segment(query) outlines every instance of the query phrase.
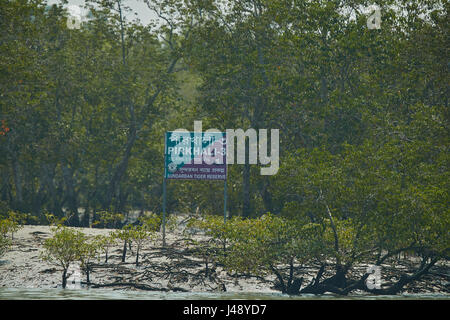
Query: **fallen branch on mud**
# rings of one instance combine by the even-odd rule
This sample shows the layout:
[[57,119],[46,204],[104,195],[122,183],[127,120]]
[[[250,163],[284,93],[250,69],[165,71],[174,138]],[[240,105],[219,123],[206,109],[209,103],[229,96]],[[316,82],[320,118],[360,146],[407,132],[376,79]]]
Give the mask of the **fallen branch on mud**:
[[90,287],[93,288],[115,287],[132,287],[136,289],[148,291],[173,292],[188,292],[188,290],[179,287],[165,288],[161,288],[153,287],[148,285],[129,282],[114,282],[116,283],[95,284],[90,283]]

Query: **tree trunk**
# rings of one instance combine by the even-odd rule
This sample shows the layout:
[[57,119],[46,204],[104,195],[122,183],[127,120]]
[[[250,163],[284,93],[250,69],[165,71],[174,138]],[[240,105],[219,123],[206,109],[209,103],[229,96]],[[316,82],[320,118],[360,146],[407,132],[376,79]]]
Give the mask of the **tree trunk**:
[[122,262],[125,262],[127,247],[127,242],[125,239],[124,243],[122,257]]
[[108,188],[104,205],[105,210],[110,207],[113,197],[117,190],[117,188],[121,180],[127,169],[129,160],[131,156],[131,152],[137,137],[135,128],[132,124],[130,131],[124,154],[123,155],[122,159],[119,164],[116,168],[113,175]]
[[272,195],[270,191],[269,190],[270,181],[266,178],[263,179],[266,180],[262,183],[261,194],[266,212],[270,212],[273,213],[273,206]]
[[[105,209],[111,205],[112,199],[123,176],[127,169],[132,149],[135,143],[137,136],[136,122],[136,118],[133,104],[130,102],[128,102],[128,108],[130,116],[129,135],[128,133],[126,148],[121,160],[119,164],[116,168],[113,176],[110,182],[109,187],[107,191],[106,198],[106,204]],[[123,21],[122,10],[120,2],[118,2],[118,6],[120,29],[121,38],[122,58],[122,63],[125,68],[126,66],[126,46],[124,38],[124,28]]]
[[330,285],[334,286],[338,288],[345,288],[347,285],[347,281],[346,276],[347,272],[347,268],[344,267],[340,265],[336,265],[336,274],[331,277],[323,281],[324,286],[325,285]]
[[81,222],[81,226],[86,228],[90,227],[90,210],[88,205],[86,205],[84,214]]
[[124,191],[122,187],[119,187],[118,198],[116,209],[116,212],[123,212],[125,211],[126,203],[130,192]]
[[70,214],[70,217],[67,222],[69,226],[79,227],[80,223],[79,224],[78,208],[75,189],[74,184],[73,174],[73,170],[66,165],[68,164],[62,166],[62,171],[63,177],[66,187],[68,206]]
[[250,193],[250,165],[248,162],[248,157],[247,157],[245,165],[244,163],[243,174],[243,200],[242,215],[245,219],[249,217],[251,212]]
[[287,293],[287,288],[282,276],[278,270],[273,266],[270,266],[272,271],[276,276],[280,286],[281,290],[282,293],[285,294]]
[[21,210],[23,206],[23,198],[22,183],[20,169],[19,163],[17,158],[15,154],[14,155],[12,161],[13,174],[13,178],[15,187],[16,194],[15,199],[15,207],[20,210]]
[[[95,205],[93,208],[92,219],[92,224],[97,221],[98,221],[98,217]],[[96,225],[92,225],[95,227],[99,228],[100,227],[97,223]]]
[[86,270],[86,280],[87,284],[90,284],[90,271],[88,267]]
[[44,169],[45,182],[50,199],[50,202],[52,213],[57,216],[60,217],[62,216],[62,212],[61,207],[60,198],[56,190],[55,184],[54,182],[55,170],[56,166],[55,164],[49,165],[51,164],[44,164],[42,167],[43,171]]
[[140,246],[138,245],[137,244],[136,255],[136,267],[140,266],[139,265],[139,250]]
[[289,295],[298,295],[302,284],[304,280],[302,276],[301,278],[296,278],[290,283],[286,289],[286,293]]
[[63,270],[62,279],[62,288],[64,289],[66,288],[67,280],[67,269],[65,269]]
[[45,200],[45,185],[41,182],[45,180],[45,176],[44,178],[42,173],[39,179],[40,179],[40,184],[39,188],[37,192],[33,194],[32,200],[31,211],[33,216],[38,217],[39,217],[41,210],[42,204]]

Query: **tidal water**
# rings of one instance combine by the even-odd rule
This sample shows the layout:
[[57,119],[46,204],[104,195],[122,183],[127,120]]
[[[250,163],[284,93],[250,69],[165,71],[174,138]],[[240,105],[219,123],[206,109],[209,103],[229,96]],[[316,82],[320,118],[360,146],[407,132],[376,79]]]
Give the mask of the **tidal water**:
[[321,300],[325,299],[356,300],[376,300],[380,299],[387,300],[403,300],[407,299],[422,300],[450,299],[450,295],[440,294],[409,294],[390,296],[354,295],[344,297],[332,295],[311,295],[291,296],[274,293],[212,293],[208,292],[202,293],[191,292],[187,293],[171,292],[142,291],[97,289],[67,289],[17,288],[0,288],[0,300],[40,300],[38,299],[51,300],[273,300]]

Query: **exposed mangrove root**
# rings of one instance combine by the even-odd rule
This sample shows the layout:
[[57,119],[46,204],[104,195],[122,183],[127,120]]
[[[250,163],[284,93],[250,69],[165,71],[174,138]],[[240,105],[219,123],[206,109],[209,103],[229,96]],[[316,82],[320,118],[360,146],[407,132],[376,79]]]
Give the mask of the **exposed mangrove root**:
[[[424,257],[418,270],[411,275],[403,274],[401,275],[399,280],[385,288],[373,289],[368,288],[366,284],[366,280],[370,274],[366,273],[358,280],[355,281],[347,280],[344,273],[339,274],[339,271],[331,277],[326,279],[321,282],[319,281],[324,271],[324,265],[319,270],[317,275],[309,285],[298,291],[298,294],[323,294],[327,292],[342,295],[346,295],[355,290],[361,290],[372,294],[381,295],[395,295],[402,291],[405,286],[420,279],[421,277],[429,272],[430,268],[434,266],[438,260],[438,258],[429,259],[428,257]],[[296,291],[291,290],[292,294],[296,294]],[[343,287],[342,284],[346,284]]]

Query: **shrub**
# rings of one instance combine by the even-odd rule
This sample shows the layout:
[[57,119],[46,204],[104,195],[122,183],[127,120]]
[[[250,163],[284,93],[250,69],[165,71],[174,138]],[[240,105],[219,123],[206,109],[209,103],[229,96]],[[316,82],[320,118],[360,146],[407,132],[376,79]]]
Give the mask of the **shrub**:
[[43,246],[44,250],[41,254],[41,259],[62,268],[63,271],[62,276],[62,288],[66,287],[68,277],[67,272],[71,264],[80,260],[81,251],[83,250],[86,239],[85,235],[81,232],[64,226],[60,226],[52,229],[53,236],[45,241]]

